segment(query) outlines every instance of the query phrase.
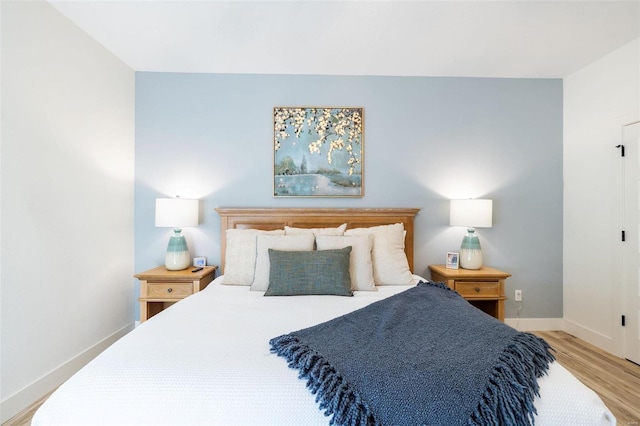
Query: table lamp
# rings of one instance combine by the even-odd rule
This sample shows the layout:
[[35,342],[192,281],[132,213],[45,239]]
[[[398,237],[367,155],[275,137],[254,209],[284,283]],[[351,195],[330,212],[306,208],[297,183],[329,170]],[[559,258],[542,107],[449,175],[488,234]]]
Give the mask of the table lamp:
[[492,227],[492,200],[482,199],[466,199],[462,200],[450,200],[450,226],[464,226],[468,228],[467,233],[463,238],[460,250],[459,262],[461,268],[468,269],[480,269],[483,264],[483,258],[479,239],[475,232],[475,227]]
[[168,270],[182,270],[187,268],[191,265],[191,260],[185,237],[181,233],[181,227],[192,227],[198,225],[198,200],[190,199],[177,198],[160,198],[156,199],[155,221],[155,227],[169,227],[174,228],[173,233],[169,241],[165,258],[165,265]]

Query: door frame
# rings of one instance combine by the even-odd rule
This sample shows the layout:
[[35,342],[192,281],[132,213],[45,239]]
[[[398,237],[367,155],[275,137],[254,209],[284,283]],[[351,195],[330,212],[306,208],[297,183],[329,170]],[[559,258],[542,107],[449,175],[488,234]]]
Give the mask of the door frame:
[[[612,234],[615,242],[613,251],[614,257],[612,264],[612,289],[614,293],[612,310],[613,340],[612,344],[615,355],[626,359],[627,352],[626,341],[629,329],[622,326],[621,317],[626,311],[626,291],[623,270],[620,259],[625,259],[625,248],[632,244],[639,248],[640,233],[636,226],[635,239],[622,242],[620,234],[623,229],[630,235],[625,223],[625,198],[626,192],[625,183],[626,165],[631,158],[627,156],[623,158],[617,148],[615,154],[618,159],[615,163],[618,169],[616,191],[615,189],[614,228]],[[616,141],[614,145],[624,144],[624,130],[631,125],[640,125],[640,120],[636,114],[621,116],[617,121],[617,125],[613,129],[612,140]],[[640,166],[638,166],[638,177],[640,180]],[[640,143],[635,147],[640,151]],[[640,155],[636,151],[636,157]],[[634,161],[639,160],[635,157]],[[627,323],[629,319],[627,314]]]

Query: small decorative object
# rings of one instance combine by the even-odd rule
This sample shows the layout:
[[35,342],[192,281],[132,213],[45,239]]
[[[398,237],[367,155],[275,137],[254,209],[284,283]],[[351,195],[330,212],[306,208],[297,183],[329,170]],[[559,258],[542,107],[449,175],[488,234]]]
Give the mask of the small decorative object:
[[188,199],[177,198],[156,198],[155,227],[169,227],[173,228],[173,234],[170,238],[165,258],[165,265],[168,270],[182,270],[190,267],[191,261],[185,237],[181,233],[181,227],[193,227],[198,225],[198,200]]
[[448,252],[447,255],[446,264],[446,268],[451,269],[459,269],[459,253],[455,252]]
[[206,257],[194,257],[193,262],[193,266],[196,267],[202,267],[206,266]]
[[482,199],[468,199],[464,200],[450,200],[450,226],[464,226],[468,228],[461,245],[459,256],[460,267],[466,269],[478,269],[482,268],[483,262],[483,257],[479,240],[474,228],[479,227],[492,227],[492,200]]
[[341,108],[331,107],[317,108],[295,107],[274,107],[274,197],[363,197],[363,108]]

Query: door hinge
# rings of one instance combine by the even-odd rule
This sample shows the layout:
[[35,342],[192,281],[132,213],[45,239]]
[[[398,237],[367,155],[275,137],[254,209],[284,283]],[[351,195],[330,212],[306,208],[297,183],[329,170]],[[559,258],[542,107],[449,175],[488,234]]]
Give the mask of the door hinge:
[[624,327],[626,324],[626,319],[625,315],[622,315],[621,318],[621,325]]
[[620,148],[621,150],[621,157],[625,157],[625,146],[621,144],[615,146],[616,148]]
[[624,241],[622,242],[626,241],[626,235],[624,230],[622,230],[621,233],[621,241]]

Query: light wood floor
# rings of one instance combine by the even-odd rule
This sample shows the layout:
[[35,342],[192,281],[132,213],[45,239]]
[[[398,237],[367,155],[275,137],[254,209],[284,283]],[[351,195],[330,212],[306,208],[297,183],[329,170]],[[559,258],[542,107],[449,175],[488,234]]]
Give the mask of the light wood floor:
[[596,392],[616,417],[618,426],[640,426],[640,366],[626,360],[619,358],[564,332],[558,331],[551,332],[535,332],[535,334],[545,339],[555,350],[556,360],[586,385]]
[[[609,354],[573,336],[561,331],[535,332],[535,334],[543,338],[554,348],[557,361],[598,394],[616,417],[619,426],[640,426],[640,366]],[[22,412],[1,426],[29,426],[36,409],[47,399],[47,395]]]
[[30,426],[32,417],[40,406],[43,404],[53,391],[52,391],[37,401],[17,415],[10,419],[6,422],[1,425],[3,426]]

